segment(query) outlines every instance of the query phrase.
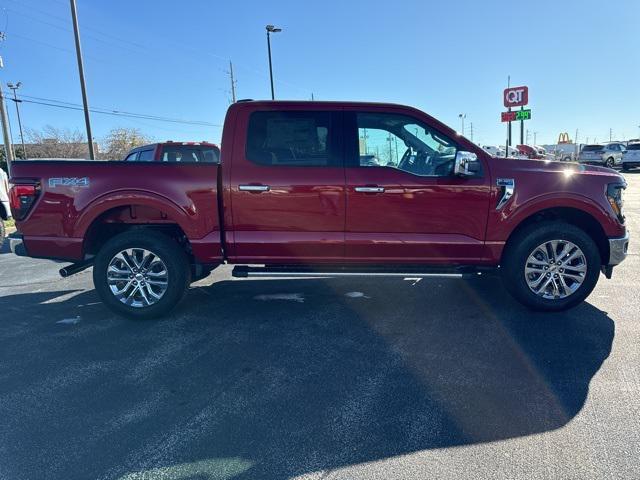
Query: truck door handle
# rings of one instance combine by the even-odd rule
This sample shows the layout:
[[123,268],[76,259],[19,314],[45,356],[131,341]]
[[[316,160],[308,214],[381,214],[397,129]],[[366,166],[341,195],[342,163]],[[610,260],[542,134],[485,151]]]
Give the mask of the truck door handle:
[[385,189],[384,187],[374,186],[364,186],[360,187],[355,187],[355,191],[361,193],[384,193]]
[[239,190],[241,191],[256,192],[265,192],[270,190],[270,186],[266,185],[239,185]]

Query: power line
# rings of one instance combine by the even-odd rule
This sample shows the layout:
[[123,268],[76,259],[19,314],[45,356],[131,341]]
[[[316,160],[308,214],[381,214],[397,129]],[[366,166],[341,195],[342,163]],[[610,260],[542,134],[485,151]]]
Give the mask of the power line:
[[[123,111],[102,109],[96,108],[91,108],[90,111],[94,113],[140,119],[183,124],[216,127],[220,127],[223,125],[213,123],[195,120],[186,120],[167,117]],[[82,111],[83,109],[81,105],[68,102],[64,102],[40,97],[32,97],[23,95],[19,98],[22,102],[40,105],[71,110]],[[37,98],[45,101],[29,100],[25,98]]]

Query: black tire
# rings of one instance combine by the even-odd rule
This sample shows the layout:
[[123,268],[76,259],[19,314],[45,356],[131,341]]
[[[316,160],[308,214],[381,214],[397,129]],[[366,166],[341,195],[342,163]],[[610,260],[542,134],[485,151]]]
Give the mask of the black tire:
[[[583,230],[573,225],[560,221],[551,221],[533,224],[517,232],[514,237],[510,239],[503,257],[501,270],[504,286],[519,302],[534,310],[543,311],[561,311],[572,307],[580,303],[592,292],[599,278],[601,263],[600,253],[597,246],[591,237]],[[563,298],[548,299],[538,295],[529,288],[525,277],[524,270],[528,257],[536,247],[551,240],[565,240],[571,242],[581,249],[586,260],[587,270],[582,284],[571,294]]]
[[[93,269],[93,278],[95,287],[103,302],[114,312],[129,318],[138,319],[146,319],[159,317],[171,311],[183,297],[190,283],[190,265],[186,254],[179,244],[165,235],[154,231],[141,229],[133,231],[125,232],[114,237],[104,244],[96,256]],[[151,305],[136,307],[125,304],[112,293],[107,280],[107,272],[110,262],[118,253],[131,248],[144,249],[150,251],[164,263],[167,273],[167,288],[161,298]]]
[[609,157],[606,162],[605,165],[607,167],[613,169],[615,165],[615,162],[613,157]]

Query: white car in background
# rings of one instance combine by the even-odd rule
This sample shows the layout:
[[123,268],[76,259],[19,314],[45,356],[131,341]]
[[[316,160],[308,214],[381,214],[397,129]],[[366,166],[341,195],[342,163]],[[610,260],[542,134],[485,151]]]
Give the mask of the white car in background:
[[622,157],[622,169],[626,171],[636,167],[640,167],[640,143],[632,143],[627,145]]
[[497,157],[504,157],[505,153],[504,148],[496,146],[489,145],[485,145],[481,148],[491,155]]
[[[485,145],[481,147],[483,149],[493,156],[498,157],[505,158],[505,148],[502,146]],[[510,158],[523,159],[527,159],[526,155],[521,154],[516,148],[509,146],[509,153],[508,157]]]
[[11,218],[11,214],[9,202],[9,197],[8,193],[9,191],[8,178],[6,173],[0,168],[0,247],[2,247],[4,240],[6,236],[6,230],[5,226],[4,221]]

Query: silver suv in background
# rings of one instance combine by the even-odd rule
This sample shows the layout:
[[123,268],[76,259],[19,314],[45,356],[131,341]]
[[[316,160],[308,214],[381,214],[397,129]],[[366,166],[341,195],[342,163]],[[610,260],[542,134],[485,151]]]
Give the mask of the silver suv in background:
[[640,167],[640,143],[632,143],[627,146],[622,158],[622,170],[629,170],[636,167]]
[[603,145],[584,145],[578,156],[578,162],[583,163],[600,165],[612,168],[622,165],[622,157],[626,147],[621,143],[611,143]]

